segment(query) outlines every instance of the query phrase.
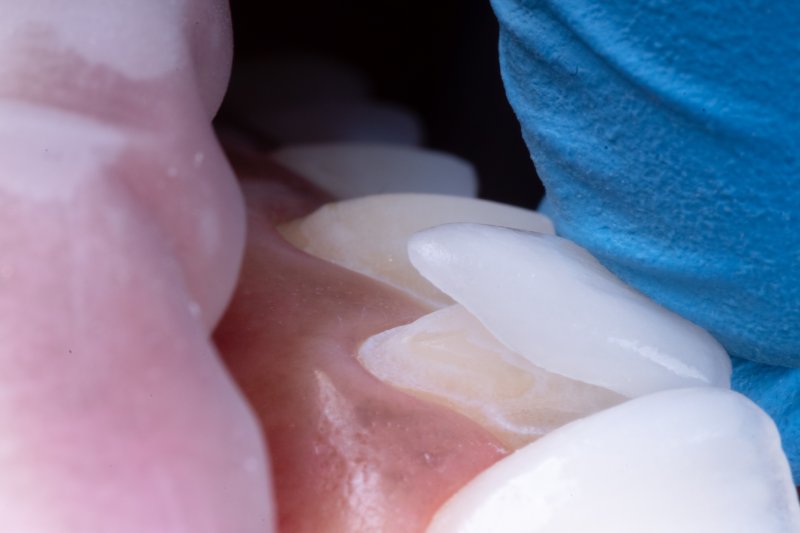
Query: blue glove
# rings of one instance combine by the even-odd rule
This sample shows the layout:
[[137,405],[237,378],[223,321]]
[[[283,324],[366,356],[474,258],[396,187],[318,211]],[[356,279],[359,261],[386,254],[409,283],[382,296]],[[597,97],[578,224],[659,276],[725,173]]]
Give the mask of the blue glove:
[[609,0],[601,3],[584,0],[492,0],[501,27],[500,48],[502,73],[509,99],[521,123],[524,136],[547,192],[543,208],[554,220],[558,233],[587,247],[613,272],[660,303],[709,330],[734,357],[734,386],[760,404],[778,423],[796,481],[800,481],[800,100],[800,9],[791,1],[751,0],[731,3],[708,0]]

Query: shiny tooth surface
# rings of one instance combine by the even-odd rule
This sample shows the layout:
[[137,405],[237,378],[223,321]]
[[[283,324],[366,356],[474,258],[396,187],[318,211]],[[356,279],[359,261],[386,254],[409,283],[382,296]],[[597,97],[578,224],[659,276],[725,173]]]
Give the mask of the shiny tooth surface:
[[784,533],[800,531],[800,509],[776,428],[770,418],[742,395],[723,389],[708,387],[667,391],[638,398],[563,427],[495,464],[470,482],[438,511],[427,533],[536,533],[608,532],[613,533]]
[[408,249],[411,262],[427,279],[470,311],[505,345],[537,365],[556,373],[607,388],[627,396],[636,396],[670,388],[710,385],[728,387],[731,369],[727,353],[707,332],[660,306],[624,284],[579,246],[559,237],[476,224],[449,224],[420,232],[411,238]]
[[388,143],[404,145],[419,145],[423,138],[423,129],[421,121],[418,116],[401,106],[364,100],[365,101],[306,102],[276,106],[267,106],[251,110],[247,118],[248,125],[273,141],[281,144],[343,141],[373,143]]
[[469,198],[424,194],[387,194],[343,201],[326,205],[306,217],[281,226],[279,230],[287,240],[308,253],[379,280],[405,291],[434,308],[453,304],[452,300],[423,278],[409,262],[407,251],[408,240],[415,232],[438,225],[453,222],[480,222],[552,233],[552,225],[548,218],[534,212],[493,202]]
[[368,143],[346,143],[342,142],[293,146],[282,148],[270,154],[276,161],[341,199],[355,198],[367,195],[402,192],[431,193],[473,197],[477,195],[477,176],[471,164],[454,156],[440,152],[414,147]]
[[412,323],[383,332],[367,340],[359,349],[358,358],[364,367],[381,380],[424,399],[439,403],[458,411],[484,426],[508,446],[518,448],[571,421],[623,402],[625,398],[607,390],[547,372],[514,353],[501,344],[468,312],[461,305],[453,305],[436,311]]

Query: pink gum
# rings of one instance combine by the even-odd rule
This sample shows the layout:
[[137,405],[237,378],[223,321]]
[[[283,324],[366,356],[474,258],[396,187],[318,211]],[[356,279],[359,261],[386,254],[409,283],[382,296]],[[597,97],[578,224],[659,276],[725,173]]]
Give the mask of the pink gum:
[[[231,307],[214,336],[226,361],[257,412],[268,439],[276,487],[280,532],[414,533],[423,531],[439,506],[461,486],[507,453],[499,442],[479,426],[449,410],[417,400],[374,379],[354,358],[358,345],[372,334],[416,319],[426,311],[394,289],[357,274],[309,256],[292,247],[277,234],[273,224],[306,214],[324,200],[323,195],[296,180],[287,171],[262,159],[261,180],[246,182],[245,191],[249,206],[249,238],[241,280]],[[243,174],[255,177],[257,162],[238,161]]]

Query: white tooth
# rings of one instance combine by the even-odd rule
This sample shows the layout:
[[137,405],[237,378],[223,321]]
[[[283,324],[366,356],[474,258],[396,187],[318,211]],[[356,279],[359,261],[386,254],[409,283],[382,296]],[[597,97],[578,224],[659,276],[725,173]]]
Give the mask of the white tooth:
[[611,532],[616,533],[784,533],[800,531],[800,509],[776,428],[770,418],[742,395],[722,389],[708,387],[668,391],[642,397],[564,426],[493,465],[468,484],[438,511],[427,533],[537,533]]
[[286,239],[308,253],[379,280],[405,291],[431,306],[438,307],[451,304],[452,300],[437,289],[421,276],[409,262],[406,246],[409,238],[417,231],[444,223],[471,221],[541,231],[552,231],[552,225],[547,218],[534,212],[497,203],[469,198],[423,194],[389,194],[349,200],[326,205],[305,218],[283,225],[279,229]]
[[270,106],[253,109],[248,116],[248,124],[260,133],[276,142],[287,144],[339,141],[385,143],[408,145],[417,145],[422,142],[423,130],[420,119],[413,113],[397,105],[364,101],[349,101],[347,102],[324,102],[302,103],[274,107]]
[[475,420],[512,448],[518,448],[566,423],[622,402],[625,398],[607,390],[547,372],[504,347],[461,305],[453,305],[425,316],[413,323],[383,332],[367,340],[359,349],[358,358],[366,369],[383,381],[420,397],[445,405]]
[[588,252],[571,242],[558,237],[474,224],[451,224],[422,231],[411,238],[408,249],[411,262],[427,279],[469,310],[506,346],[547,370],[613,390],[627,396],[636,396],[664,389],[703,385],[729,387],[731,364],[726,352],[707,332],[662,307],[625,285],[596,261]]
[[471,165],[465,161],[448,154],[419,148],[391,145],[352,143],[329,143],[323,144],[291,146],[277,150],[271,155],[278,162],[341,199],[355,198],[367,195],[400,192],[432,193],[474,197],[477,193],[477,176]]

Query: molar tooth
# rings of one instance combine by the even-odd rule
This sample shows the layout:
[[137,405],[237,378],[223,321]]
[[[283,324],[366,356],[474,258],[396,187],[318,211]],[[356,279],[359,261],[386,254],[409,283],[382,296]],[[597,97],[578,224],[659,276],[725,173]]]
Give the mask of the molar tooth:
[[552,224],[546,217],[534,212],[493,202],[469,198],[424,194],[387,194],[344,201],[326,205],[310,215],[279,227],[280,231],[287,240],[308,253],[379,280],[405,291],[434,308],[452,304],[452,300],[433,286],[416,271],[409,261],[406,249],[408,240],[415,232],[445,223],[466,221],[488,223],[552,233]]
[[366,369],[383,381],[408,392],[454,409],[481,424],[510,447],[518,448],[566,423],[622,402],[625,398],[607,390],[547,372],[507,349],[488,332],[476,318],[459,305],[453,305],[424,316],[413,323],[383,332],[368,339],[359,349],[358,358]]
[[776,428],[770,418],[742,395],[722,389],[706,387],[666,391],[642,397],[564,426],[490,467],[452,497],[438,512],[427,531],[431,533],[473,533],[495,531],[510,533],[605,531],[620,533],[672,533],[677,531],[691,533],[780,533],[800,530],[800,509]]
[[420,232],[411,238],[408,249],[411,262],[426,278],[469,310],[506,346],[547,370],[607,388],[627,396],[636,396],[664,389],[704,385],[729,387],[731,367],[727,353],[707,332],[660,306],[624,284],[603,267],[586,251],[573,243],[558,237],[476,224],[450,224]]
[[477,177],[474,169],[469,163],[451,155],[419,148],[391,145],[356,143],[326,143],[285,147],[271,154],[276,161],[341,199],[354,198],[374,194],[402,192],[435,193],[474,197],[477,193]]

